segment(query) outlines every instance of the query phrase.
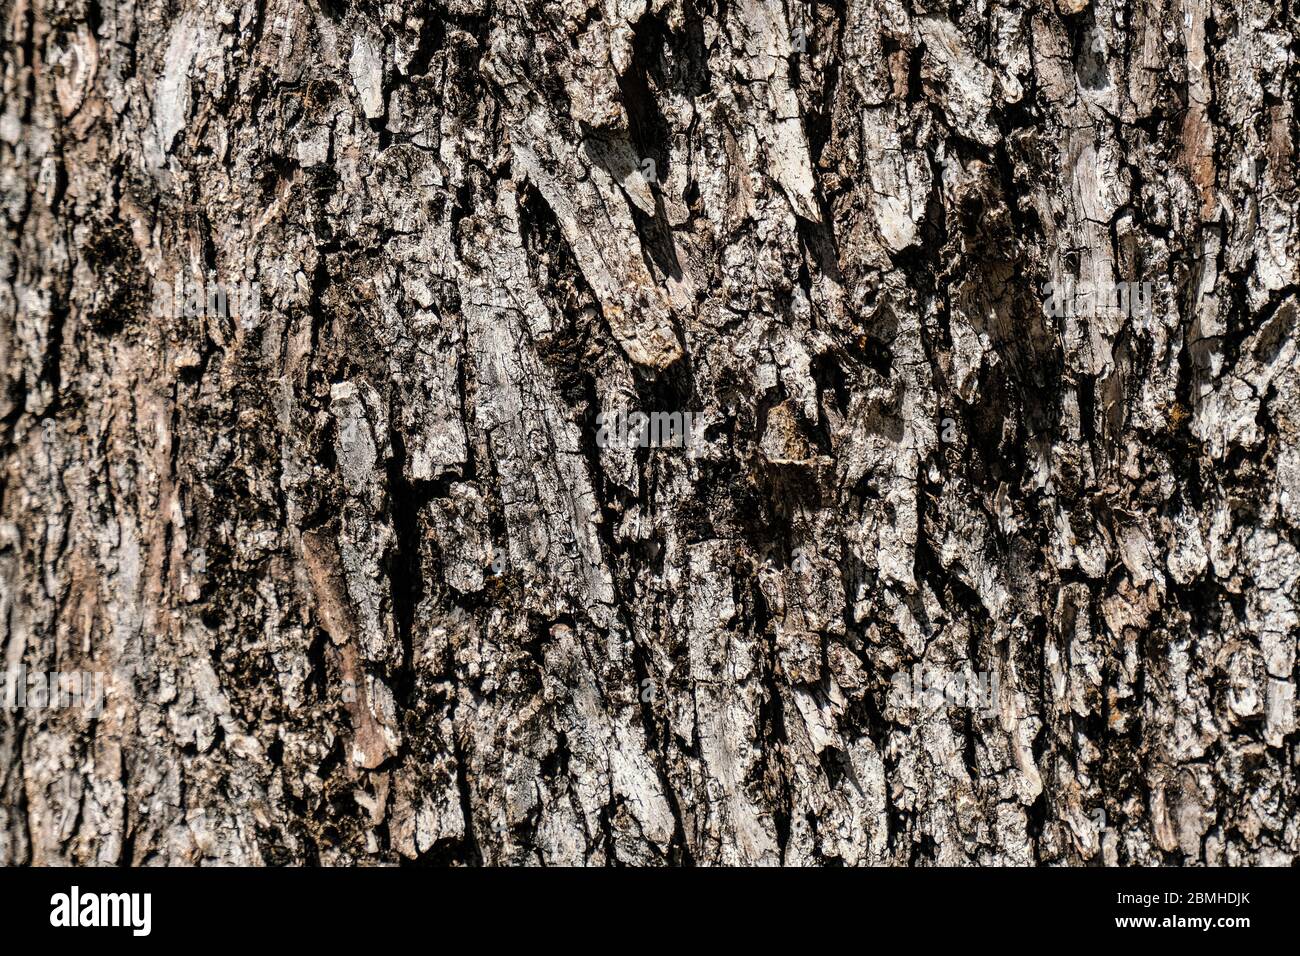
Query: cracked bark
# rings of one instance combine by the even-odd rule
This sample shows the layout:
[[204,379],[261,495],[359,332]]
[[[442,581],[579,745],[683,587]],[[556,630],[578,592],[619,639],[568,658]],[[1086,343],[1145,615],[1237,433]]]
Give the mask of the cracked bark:
[[[975,1],[449,0],[444,3],[4,0],[0,110],[0,641],[6,669],[104,672],[105,710],[0,709],[0,863],[1291,864],[1300,852],[1295,689],[1300,530],[1300,375],[1297,371],[1297,8],[1280,0]],[[596,415],[618,409],[694,411],[704,427],[698,448],[629,448],[598,443]],[[1156,282],[1154,308],[1133,315],[1047,315],[1042,286],[1065,279]],[[161,282],[257,283],[256,313],[180,315],[156,305]],[[915,668],[991,677],[992,700],[939,703],[898,692]]]

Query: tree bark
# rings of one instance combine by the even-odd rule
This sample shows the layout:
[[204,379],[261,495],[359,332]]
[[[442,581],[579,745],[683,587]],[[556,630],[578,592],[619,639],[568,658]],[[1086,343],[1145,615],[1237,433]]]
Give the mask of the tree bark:
[[[0,864],[1293,864],[1300,853],[1295,692],[1300,525],[1296,116],[1299,7],[1281,0],[448,0],[444,2],[3,0],[0,127],[0,648],[8,675],[99,674],[103,707],[32,704],[0,708]],[[625,440],[601,430],[618,411],[694,415],[685,441]],[[1089,309],[1071,283],[1145,287],[1147,300]]]

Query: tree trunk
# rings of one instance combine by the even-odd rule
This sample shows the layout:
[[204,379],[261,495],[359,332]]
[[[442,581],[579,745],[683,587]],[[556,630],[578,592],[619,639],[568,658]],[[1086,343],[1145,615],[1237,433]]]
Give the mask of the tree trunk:
[[8,693],[0,717],[0,863],[921,864],[1291,864],[1300,854],[1295,687],[1300,565],[1300,374],[1298,370],[1297,5],[1278,0],[495,0],[441,2],[4,0],[0,122],[0,639]]

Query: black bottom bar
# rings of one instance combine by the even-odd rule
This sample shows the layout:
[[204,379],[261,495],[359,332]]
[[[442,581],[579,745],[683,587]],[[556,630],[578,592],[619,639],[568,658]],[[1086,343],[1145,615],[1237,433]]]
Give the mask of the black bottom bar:
[[0,869],[0,914],[8,941],[30,933],[143,943],[365,943],[423,937],[435,953],[467,935],[485,944],[569,945],[585,939],[604,948],[620,937],[646,945],[774,943],[773,933],[813,939],[826,932],[884,946],[899,932],[928,944],[1001,938],[1007,941],[1173,940],[1197,933],[1206,943],[1233,945],[1261,930],[1277,933],[1295,926],[1296,870],[1184,869],[1113,870],[1097,869],[791,871],[725,870],[650,871],[606,870],[260,870],[244,869],[168,870]]

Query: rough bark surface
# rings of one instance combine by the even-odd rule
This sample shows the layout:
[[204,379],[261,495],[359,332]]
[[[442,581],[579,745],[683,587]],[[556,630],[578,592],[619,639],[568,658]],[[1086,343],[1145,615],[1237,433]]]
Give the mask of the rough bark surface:
[[[347,0],[2,0],[0,16],[0,649],[5,669],[105,674],[105,707],[0,709],[0,863],[927,864],[1291,864],[1300,856],[1296,699],[1300,540],[1299,236],[1296,156],[1300,6],[1284,0],[455,0],[413,4]],[[1043,284],[1078,279],[1156,282],[1154,308],[1129,314],[1050,315]],[[617,409],[695,412],[702,432],[690,450],[600,442],[596,416]],[[259,285],[260,309],[192,315],[157,305],[175,279]],[[982,701],[909,694],[897,678],[927,671],[992,679]]]

